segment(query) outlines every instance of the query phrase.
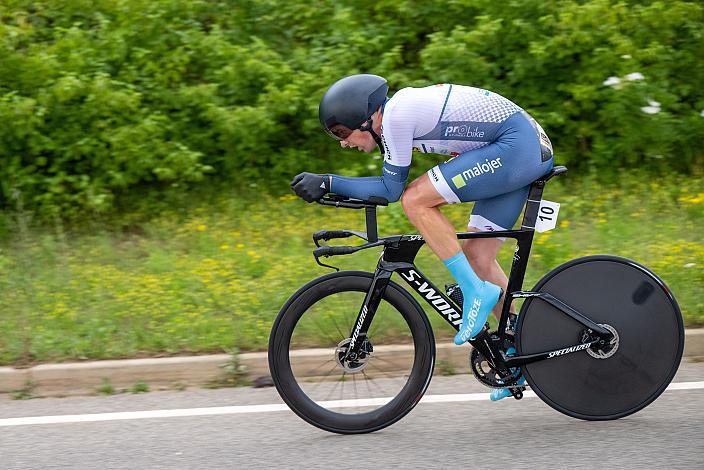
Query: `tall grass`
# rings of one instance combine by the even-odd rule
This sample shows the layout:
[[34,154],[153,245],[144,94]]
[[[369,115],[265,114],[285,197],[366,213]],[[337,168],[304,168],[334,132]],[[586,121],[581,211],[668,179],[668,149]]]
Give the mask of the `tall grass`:
[[[117,232],[95,223],[83,229],[65,229],[58,220],[53,227],[34,228],[22,209],[8,217],[13,234],[0,245],[0,364],[22,364],[45,361],[211,352],[237,347],[243,350],[264,350],[273,318],[287,298],[305,282],[329,271],[313,263],[311,233],[320,229],[364,229],[364,212],[308,205],[291,195],[275,197],[233,191],[206,203],[192,202],[140,223],[127,232]],[[557,230],[536,235],[524,287],[530,288],[548,270],[573,257],[601,252],[630,257],[652,269],[664,279],[677,297],[688,325],[704,325],[704,299],[700,296],[704,280],[704,179],[698,177],[650,181],[636,175],[606,187],[589,178],[563,178],[549,184],[543,197],[562,203]],[[398,203],[379,210],[379,234],[414,233]],[[426,247],[419,252],[418,265],[438,286],[451,281],[450,275]],[[380,250],[374,249],[331,260],[342,269],[373,270]],[[443,208],[458,230],[464,230],[471,206],[466,204]],[[452,332],[438,315],[428,312],[439,336],[449,336]],[[508,270],[514,245],[509,241],[500,253],[500,263]]]

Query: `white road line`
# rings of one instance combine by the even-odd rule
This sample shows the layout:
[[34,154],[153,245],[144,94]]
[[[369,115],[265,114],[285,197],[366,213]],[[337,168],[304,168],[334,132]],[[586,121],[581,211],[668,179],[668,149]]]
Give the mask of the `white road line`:
[[693,382],[671,383],[667,388],[667,390],[680,390],[699,389],[704,388],[704,381],[700,381],[698,382]]
[[[251,405],[179,409],[155,410],[74,415],[41,416],[33,417],[8,418],[0,419],[0,427],[31,425],[76,423],[161,418],[220,415],[285,411],[290,409],[284,404],[266,404],[264,405]],[[427,395],[422,398],[421,403],[438,403],[480,401],[488,400],[490,395],[486,392],[481,393],[434,395]],[[371,406],[377,406],[387,403],[392,398],[372,398],[374,399],[342,400],[319,402],[320,405],[329,408],[341,408]],[[704,381],[695,382],[673,383],[668,386],[667,391],[681,390],[704,389]],[[523,394],[527,398],[532,398],[536,396],[534,392],[528,391]]]

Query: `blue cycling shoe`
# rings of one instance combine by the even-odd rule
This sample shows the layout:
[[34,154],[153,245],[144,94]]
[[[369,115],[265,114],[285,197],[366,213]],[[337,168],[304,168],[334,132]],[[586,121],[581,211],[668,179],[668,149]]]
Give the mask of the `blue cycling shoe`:
[[483,328],[492,309],[497,303],[503,290],[498,286],[483,280],[481,288],[474,297],[466,296],[463,305],[462,325],[459,331],[454,338],[454,344],[460,345],[475,337]]
[[[503,388],[501,389],[495,389],[491,391],[490,398],[491,401],[497,401],[507,397],[513,396],[509,388]],[[514,347],[510,347],[506,352],[506,356],[511,356],[515,354],[516,351]],[[521,386],[521,385],[525,384],[525,378],[522,374],[517,382],[517,386]]]
[[[491,401],[497,401],[507,397],[513,396],[509,388],[503,388],[501,389],[495,389],[491,391],[490,398]],[[525,377],[521,376],[517,383],[517,387],[522,385],[525,384]]]

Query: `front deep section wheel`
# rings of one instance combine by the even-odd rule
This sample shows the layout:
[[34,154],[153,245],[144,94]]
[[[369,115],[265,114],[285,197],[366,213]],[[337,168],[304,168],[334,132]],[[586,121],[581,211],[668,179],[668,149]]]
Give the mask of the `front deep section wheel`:
[[[563,264],[544,276],[532,290],[539,292],[547,292],[613,333],[613,339],[607,344],[528,364],[523,367],[527,382],[539,397],[554,409],[573,417],[589,420],[617,419],[639,411],[657,398],[670,383],[680,363],[684,344],[684,329],[680,310],[672,294],[663,281],[643,266],[627,259],[604,254],[576,259]],[[581,343],[585,334],[585,327],[546,302],[537,298],[528,298],[522,306],[517,327],[517,349],[520,355],[556,350]]]
[[275,320],[269,340],[269,365],[274,383],[281,397],[294,412],[311,424],[327,431],[345,434],[368,433],[389,426],[407,414],[420,400],[431,380],[435,355],[435,345],[431,326],[425,314],[414,298],[396,283],[389,282],[366,335],[360,334],[361,348],[360,355],[351,359],[345,353],[356,318],[373,281],[373,274],[359,271],[345,271],[322,276],[305,285],[286,302]]

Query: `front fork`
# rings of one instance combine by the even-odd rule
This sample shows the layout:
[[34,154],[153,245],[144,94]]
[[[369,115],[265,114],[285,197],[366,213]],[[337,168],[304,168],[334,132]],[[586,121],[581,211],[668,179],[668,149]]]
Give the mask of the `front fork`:
[[361,355],[370,352],[367,350],[362,350],[362,346],[365,342],[368,330],[380,303],[383,297],[384,292],[388,285],[393,271],[381,270],[377,269],[370,288],[367,292],[350,334],[350,340],[343,360],[356,361]]

